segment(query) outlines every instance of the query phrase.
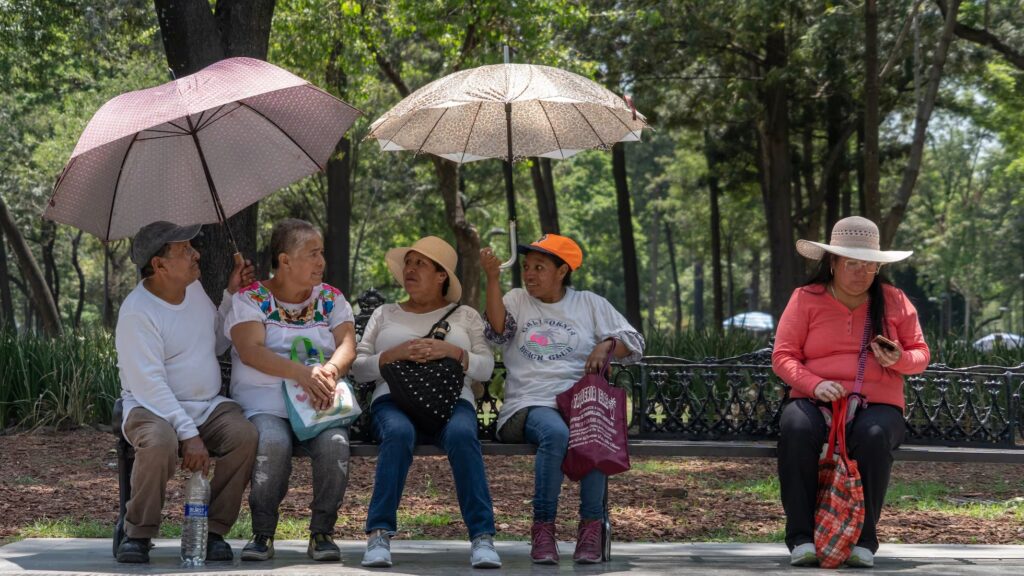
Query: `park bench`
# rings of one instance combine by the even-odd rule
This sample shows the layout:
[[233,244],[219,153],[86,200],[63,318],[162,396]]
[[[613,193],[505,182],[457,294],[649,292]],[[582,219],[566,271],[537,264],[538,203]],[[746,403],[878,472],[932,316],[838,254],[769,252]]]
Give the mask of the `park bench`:
[[[636,456],[673,457],[776,457],[779,416],[789,390],[771,371],[771,348],[766,348],[731,358],[695,360],[650,356],[631,366],[615,366],[611,383],[627,390],[630,454]],[[1024,464],[1024,406],[1020,403],[1024,385],[1024,365],[1011,368],[991,366],[952,368],[939,364],[906,379],[906,441],[894,454],[895,460],[910,461]],[[490,381],[481,383],[477,398],[478,428],[484,455],[534,455],[534,445],[500,443],[493,440],[500,403],[499,397],[505,374],[503,365],[497,362]],[[117,440],[120,499],[119,519],[115,529],[114,550],[123,534],[123,518],[130,491],[130,477],[135,452],[121,434],[121,400],[116,401],[112,424]],[[351,453],[352,457],[376,457],[377,445],[373,442],[368,409],[350,428]],[[356,330],[360,334],[372,310],[384,302],[377,291],[367,291],[358,300],[360,312],[356,318]],[[374,383],[358,383],[355,390],[364,409],[368,408]],[[604,555],[610,557],[611,526],[607,516],[604,523]],[[416,455],[444,455],[435,445],[417,446]],[[225,383],[229,381],[230,362],[222,363]]]

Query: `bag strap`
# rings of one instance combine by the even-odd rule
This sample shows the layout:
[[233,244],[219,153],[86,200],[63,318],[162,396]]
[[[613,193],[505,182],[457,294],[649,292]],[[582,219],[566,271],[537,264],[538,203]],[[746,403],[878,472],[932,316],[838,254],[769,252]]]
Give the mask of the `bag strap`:
[[290,352],[290,360],[301,363],[297,348],[300,344],[305,348],[306,358],[309,358],[316,354],[321,364],[323,363],[323,353],[320,349],[316,348],[310,338],[303,336],[296,336],[292,341]]
[[606,380],[610,380],[610,374],[609,369],[611,361],[614,355],[614,352],[617,346],[617,342],[615,338],[609,338],[605,340],[609,340],[612,341],[612,346],[609,351],[602,368],[601,373],[605,378]]
[[864,328],[858,361],[857,372],[854,387],[853,394],[860,396],[863,385],[864,377],[866,366],[867,354],[869,341],[872,329],[872,323],[870,313],[870,301],[864,324]]
[[431,338],[435,330],[442,323],[458,309],[462,306],[457,303],[446,313],[436,322],[432,325],[427,334],[422,337],[424,338]]

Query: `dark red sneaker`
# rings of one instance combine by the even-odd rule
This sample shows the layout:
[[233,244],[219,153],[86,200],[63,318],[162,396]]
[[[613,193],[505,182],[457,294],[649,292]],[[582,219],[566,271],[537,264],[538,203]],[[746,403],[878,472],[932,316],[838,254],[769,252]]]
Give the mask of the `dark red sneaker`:
[[573,556],[574,562],[582,564],[592,564],[602,562],[602,551],[603,546],[602,537],[602,520],[593,520],[591,521],[581,521],[578,528],[576,547]]
[[559,558],[555,536],[555,526],[554,522],[545,522],[535,521],[532,526],[531,531],[531,559],[534,564],[558,564]]

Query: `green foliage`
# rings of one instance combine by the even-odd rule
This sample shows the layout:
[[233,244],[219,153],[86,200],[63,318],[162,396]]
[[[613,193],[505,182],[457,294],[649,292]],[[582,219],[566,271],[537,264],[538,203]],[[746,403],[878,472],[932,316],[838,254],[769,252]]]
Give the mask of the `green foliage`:
[[99,329],[89,329],[77,333],[67,332],[57,339],[47,339],[40,335],[0,332],[0,429],[15,426],[30,428],[47,425],[71,427],[99,423],[109,423],[114,399],[121,394],[112,334]]

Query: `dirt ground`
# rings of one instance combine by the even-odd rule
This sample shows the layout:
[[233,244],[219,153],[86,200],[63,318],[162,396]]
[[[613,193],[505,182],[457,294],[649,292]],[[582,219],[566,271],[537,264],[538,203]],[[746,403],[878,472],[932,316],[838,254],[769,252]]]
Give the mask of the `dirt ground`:
[[[717,540],[778,541],[784,524],[781,505],[742,488],[773,478],[775,461],[762,459],[634,459],[634,470],[610,479],[614,538],[619,541],[698,541]],[[0,542],[17,537],[25,527],[39,520],[93,520],[113,526],[117,516],[118,494],[114,435],[86,428],[72,431],[46,431],[0,436]],[[944,501],[960,504],[975,502],[1011,502],[1009,506],[992,514],[967,514],[967,507],[948,511],[921,511],[890,506],[885,509],[879,530],[883,542],[1024,544],[1024,525],[1014,511],[1024,495],[1024,466],[896,463],[893,482],[946,486]],[[400,512],[400,538],[465,538],[447,460],[440,457],[418,457],[413,463]],[[500,538],[528,539],[532,490],[532,457],[485,457]],[[336,532],[345,539],[363,539],[362,528],[371,491],[375,460],[359,458],[352,461],[350,484]],[[301,518],[308,514],[311,484],[308,459],[296,459],[289,493],[281,514]],[[558,535],[564,539],[573,539],[578,486],[568,481],[563,489]],[[165,520],[180,523],[183,478],[180,473],[169,486]]]

